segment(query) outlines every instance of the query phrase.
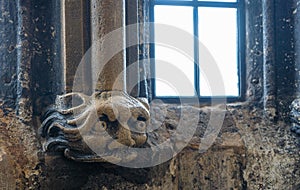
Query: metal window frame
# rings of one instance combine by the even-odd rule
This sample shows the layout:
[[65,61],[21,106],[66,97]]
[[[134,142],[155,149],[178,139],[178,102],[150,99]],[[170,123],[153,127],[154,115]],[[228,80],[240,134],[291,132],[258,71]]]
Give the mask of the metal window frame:
[[[232,102],[243,101],[245,100],[245,60],[245,25],[244,0],[238,0],[235,2],[215,2],[211,1],[185,0],[150,0],[150,22],[155,22],[154,17],[154,7],[157,5],[185,6],[193,7],[193,16],[194,34],[198,39],[198,8],[201,7],[229,8],[236,8],[237,12],[237,35],[238,45],[237,49],[238,71],[238,76],[239,96],[224,96],[220,97],[214,96],[200,96],[200,69],[198,65],[199,57],[198,48],[198,42],[194,42],[195,55],[194,56],[195,63],[194,70],[194,86],[197,94],[194,96],[156,96],[155,64],[154,60],[155,44],[150,44],[150,49],[151,67],[151,80],[152,99],[159,99],[166,103],[180,103],[180,101],[188,102],[193,103],[197,97],[199,102],[205,104],[209,103],[213,99],[226,99],[228,103]],[[151,38],[154,39],[154,28],[150,29]]]

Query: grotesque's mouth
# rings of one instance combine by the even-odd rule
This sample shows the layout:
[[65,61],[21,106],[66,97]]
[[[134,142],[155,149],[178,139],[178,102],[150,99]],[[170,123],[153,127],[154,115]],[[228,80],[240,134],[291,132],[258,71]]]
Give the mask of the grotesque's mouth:
[[136,118],[131,118],[127,120],[127,122],[122,123],[117,120],[113,121],[110,121],[108,116],[104,114],[99,117],[99,122],[100,122],[103,129],[114,139],[120,143],[127,146],[138,147],[142,145],[146,142],[147,138],[146,131],[146,127],[147,125],[146,120],[144,117],[140,116]]

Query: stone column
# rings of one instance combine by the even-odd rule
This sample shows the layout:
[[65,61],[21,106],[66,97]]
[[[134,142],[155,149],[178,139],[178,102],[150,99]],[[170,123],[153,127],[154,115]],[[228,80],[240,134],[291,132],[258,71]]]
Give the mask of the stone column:
[[[95,90],[104,91],[116,90],[125,91],[125,72],[123,72],[125,69],[125,58],[124,60],[125,52],[125,33],[124,29],[125,25],[125,0],[119,0],[117,1],[113,0],[91,0],[91,32],[92,50],[91,48],[92,55],[92,59],[93,87],[96,86]],[[113,33],[112,32],[118,29],[118,31]],[[105,61],[109,58],[108,62]],[[115,52],[120,50],[120,52]],[[110,59],[111,55],[113,57]]]
[[[295,97],[299,98],[300,96],[300,36],[298,32],[295,32],[294,36],[295,40],[295,77],[295,81],[294,88],[296,92],[295,93]],[[294,24],[295,30],[296,31],[300,31],[300,4],[295,2],[295,7],[293,11],[293,15],[295,16],[295,20],[293,24]]]
[[295,75],[294,84],[290,86],[290,87],[294,89],[293,93],[295,99],[294,99],[289,107],[291,109],[290,116],[292,123],[291,131],[296,133],[296,134],[300,135],[300,63],[300,39],[298,31],[300,31],[300,4],[296,1],[294,1],[294,8],[292,12],[295,20],[295,21],[291,23],[293,24],[295,29],[294,36],[295,54],[294,52],[295,60],[295,64],[294,62],[295,67],[294,69]]
[[[89,0],[61,0],[62,6],[62,21],[63,25],[62,34],[62,49],[63,59],[65,70],[65,87],[67,93],[72,91],[81,92],[87,94],[91,94],[91,85],[86,85],[91,83],[91,74],[90,61],[89,57],[84,54],[89,53],[88,49],[90,48],[90,12],[89,14],[90,8],[89,7],[90,5]],[[81,69],[77,69],[80,63]],[[78,81],[75,81],[75,73]],[[75,87],[74,82],[77,83]],[[77,71],[81,73],[77,73]]]
[[17,19],[17,6],[15,1],[8,1],[2,0],[0,3],[0,12],[1,10],[0,17],[0,65],[1,69],[0,76],[0,90],[1,104],[6,107],[13,108],[15,107],[15,100],[17,95],[16,92],[16,88],[17,82],[15,73],[17,72],[17,53],[16,49],[17,39],[17,34],[16,36],[18,26]]
[[1,87],[0,91],[2,100],[2,98],[8,103],[10,108],[15,108],[16,112],[23,121],[30,122],[32,117],[32,104],[30,98],[30,80],[31,60],[33,56],[32,47],[30,41],[34,39],[33,34],[29,33],[29,31],[33,31],[33,26],[30,19],[32,19],[28,13],[28,8],[31,6],[29,1],[18,1],[9,3],[1,2],[1,14],[2,12],[0,23],[1,28],[0,35],[1,44],[0,48],[1,62],[0,64],[1,68],[1,79],[0,83]]
[[49,104],[53,103],[51,98],[57,94],[61,93],[61,70],[59,42],[60,20],[60,8],[59,4],[60,0],[49,1],[31,0],[14,0],[12,1],[0,0],[0,108],[0,124],[1,128],[0,137],[0,189],[39,189],[39,180],[37,176],[40,174],[39,168],[40,160],[37,154],[41,149],[36,132],[36,125],[38,118],[42,112]]
[[17,15],[18,10],[16,1],[9,1],[1,0],[0,3],[0,69],[1,67],[0,76],[0,124],[1,128],[0,139],[0,189],[15,189],[16,180],[15,171],[13,164],[14,160],[11,156],[7,154],[7,145],[9,141],[5,137],[5,135],[9,129],[6,123],[12,123],[12,119],[10,119],[2,113],[9,113],[14,115],[14,109],[16,105],[16,101],[17,93],[16,89],[17,83],[17,77],[15,73],[17,72],[17,51],[16,51],[18,22]]
[[276,93],[275,62],[275,32],[274,21],[275,17],[274,6],[274,0],[262,0],[262,8],[263,12],[262,16],[263,22],[263,75],[264,83],[263,81],[264,90],[263,88],[264,93],[263,98],[264,96],[264,109],[267,117],[271,119],[276,116]]
[[246,30],[248,35],[245,35],[245,43],[247,44],[247,48],[245,50],[245,62],[250,64],[245,64],[246,78],[249,79],[246,83],[247,92],[246,99],[250,102],[254,102],[260,106],[258,107],[262,107],[260,104],[261,100],[263,97],[263,92],[262,88],[263,84],[263,78],[262,73],[263,67],[261,63],[263,62],[263,57],[262,52],[263,50],[261,29],[262,23],[261,14],[262,16],[262,11],[261,0],[253,0],[245,2],[245,20],[246,20],[245,24]]

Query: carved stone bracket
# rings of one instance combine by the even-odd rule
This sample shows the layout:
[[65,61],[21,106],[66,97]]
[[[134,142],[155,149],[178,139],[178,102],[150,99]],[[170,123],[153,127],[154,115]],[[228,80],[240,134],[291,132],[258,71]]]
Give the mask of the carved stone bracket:
[[296,133],[296,134],[300,135],[300,99],[295,99],[290,106],[291,110],[290,115],[292,124],[291,131]]
[[[147,140],[146,128],[150,118],[148,100],[144,98],[136,98],[129,96],[126,92],[120,91],[105,91],[103,92],[97,92],[89,96],[79,93],[73,93],[57,96],[55,105],[45,113],[40,130],[41,135],[44,139],[43,146],[45,151],[63,151],[66,157],[77,161],[98,162],[105,162],[112,159],[117,162],[122,160],[118,156],[118,150],[126,151],[123,147],[141,147]],[[130,161],[134,159],[136,155],[129,155],[126,161]]]
[[[70,72],[76,75],[65,74],[74,80],[67,83],[72,85],[72,92],[61,96],[57,96],[55,105],[47,111],[42,119],[40,131],[41,135],[44,139],[43,146],[45,151],[63,151],[65,156],[71,159],[79,161],[120,163],[119,162],[127,163],[138,157],[136,150],[143,146],[147,140],[146,129],[150,119],[149,106],[146,98],[135,98],[127,94],[132,88],[125,89],[131,85],[126,83],[126,79],[130,76],[126,76],[125,43],[125,19],[113,19],[116,18],[124,18],[126,14],[125,5],[125,0],[115,1],[105,1],[93,0],[88,3],[90,6],[91,27],[90,38],[93,43],[90,48],[92,52],[85,54],[91,57],[88,59],[84,58],[77,68],[73,61],[65,60],[67,66],[66,71],[68,71],[70,64],[73,68]],[[66,11],[74,11],[70,9],[72,1],[64,4]],[[90,96],[77,92],[89,92],[90,89],[97,91]],[[138,78],[133,83],[139,84]],[[71,25],[69,29],[76,31]],[[66,41],[70,44],[74,41]],[[72,48],[71,52],[75,52]]]

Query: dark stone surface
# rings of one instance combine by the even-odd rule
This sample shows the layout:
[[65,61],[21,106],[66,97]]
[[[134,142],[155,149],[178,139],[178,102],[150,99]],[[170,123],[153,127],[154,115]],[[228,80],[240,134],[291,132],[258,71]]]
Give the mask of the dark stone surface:
[[30,21],[33,26],[33,31],[30,31],[33,37],[27,40],[32,44],[32,49],[28,50],[32,53],[31,64],[31,88],[34,115],[40,115],[44,108],[53,103],[57,94],[61,94],[64,90],[63,77],[63,67],[61,53],[61,33],[60,11],[61,9],[59,0],[49,1],[44,1],[34,0],[36,1],[31,1],[27,8],[28,12],[28,16],[31,16]]
[[246,84],[247,86],[246,99],[251,102],[260,107],[262,107],[263,99],[263,57],[263,46],[262,41],[263,43],[262,34],[263,30],[262,23],[262,8],[260,0],[248,0],[245,5],[246,9],[246,29],[247,33],[246,38],[246,60],[245,64],[246,70]]
[[1,12],[0,23],[1,43],[0,47],[1,61],[1,70],[5,72],[0,72],[0,95],[5,104],[12,108],[17,107],[16,111],[24,121],[28,122],[31,120],[32,108],[37,115],[41,112],[41,107],[45,106],[50,104],[45,101],[44,97],[49,96],[55,97],[56,94],[62,92],[62,70],[60,44],[60,22],[56,21],[60,19],[60,12],[59,1],[1,1]]
[[[295,96],[299,97],[300,93],[300,71],[300,52],[300,35],[295,35],[294,36],[295,44],[294,42],[295,48],[295,80],[294,90],[296,91]],[[300,31],[300,0],[296,1],[296,5],[292,11],[292,14],[295,16],[294,21],[294,25],[295,31]],[[297,34],[297,32],[295,33]]]
[[295,30],[295,14],[293,13],[295,10],[297,1],[293,0],[281,1],[276,0],[275,3],[275,18],[276,36],[275,40],[276,46],[276,80],[278,112],[282,118],[286,118],[289,114],[289,106],[292,101],[295,94],[297,90],[295,81],[295,77],[297,73],[295,67],[298,63],[295,62],[295,42],[294,37],[299,32]]
[[[296,28],[299,27],[297,6],[299,5],[298,1],[293,0],[283,1],[264,1],[265,5],[260,1],[246,1],[246,60],[246,83],[247,87],[246,100],[252,103],[257,107],[263,108],[267,110],[271,108],[280,119],[288,120],[289,111],[289,106],[292,101],[299,93],[298,60],[299,48],[297,41]],[[269,10],[272,12],[264,12],[264,10]]]
[[[20,189],[153,189],[217,189],[299,189],[299,182],[300,172],[299,137],[290,132],[291,123],[280,121],[280,119],[288,120],[289,106],[293,99],[299,94],[299,59],[295,54],[299,54],[299,38],[297,34],[299,27],[299,1],[293,0],[282,1],[275,0],[275,49],[276,81],[276,96],[278,112],[281,117],[277,122],[267,120],[263,115],[264,90],[263,63],[263,36],[262,8],[260,0],[246,0],[246,18],[247,34],[246,65],[247,103],[239,103],[228,106],[228,110],[223,127],[214,145],[206,153],[199,153],[198,146],[207,124],[209,114],[206,110],[201,112],[196,134],[188,146],[178,155],[166,163],[148,169],[131,169],[109,165],[90,163],[78,163],[62,158],[62,155],[49,155],[42,152],[38,135],[34,129],[39,126],[38,120],[33,124],[24,124],[31,116],[31,108],[34,116],[39,117],[46,106],[53,103],[54,96],[63,92],[62,68],[60,44],[60,1],[35,0],[31,1],[27,0],[6,1],[2,0],[0,4],[1,11],[0,20],[0,64],[1,68],[0,77],[0,130],[0,154],[4,155],[0,163],[0,181],[6,175],[8,184],[0,182],[0,186],[6,185]],[[175,129],[178,118],[177,105],[162,105],[157,110],[154,121],[163,122],[162,126],[150,137],[165,141]],[[147,57],[148,46],[144,46],[140,58]],[[296,111],[293,117],[299,119]],[[160,117],[167,113],[167,118]],[[140,3],[141,8],[147,4]],[[146,16],[140,20],[147,20]],[[25,111],[28,107],[29,115]],[[15,109],[18,103],[22,104]],[[19,111],[19,116],[14,114]]]
[[265,114],[266,118],[271,119],[275,119],[277,115],[276,90],[276,65],[275,52],[274,48],[276,47],[275,42],[275,25],[274,20],[275,18],[274,1],[270,0],[268,1],[262,1],[263,19],[263,68],[264,74],[263,72],[264,82],[263,84],[264,88],[264,106]]
[[17,18],[17,6],[16,1],[4,1],[4,0],[0,2],[0,65],[1,69],[0,76],[0,102],[4,101],[3,106],[7,107],[14,108],[16,101],[17,93],[16,89],[17,85],[17,50],[18,46],[17,41],[18,19]]

